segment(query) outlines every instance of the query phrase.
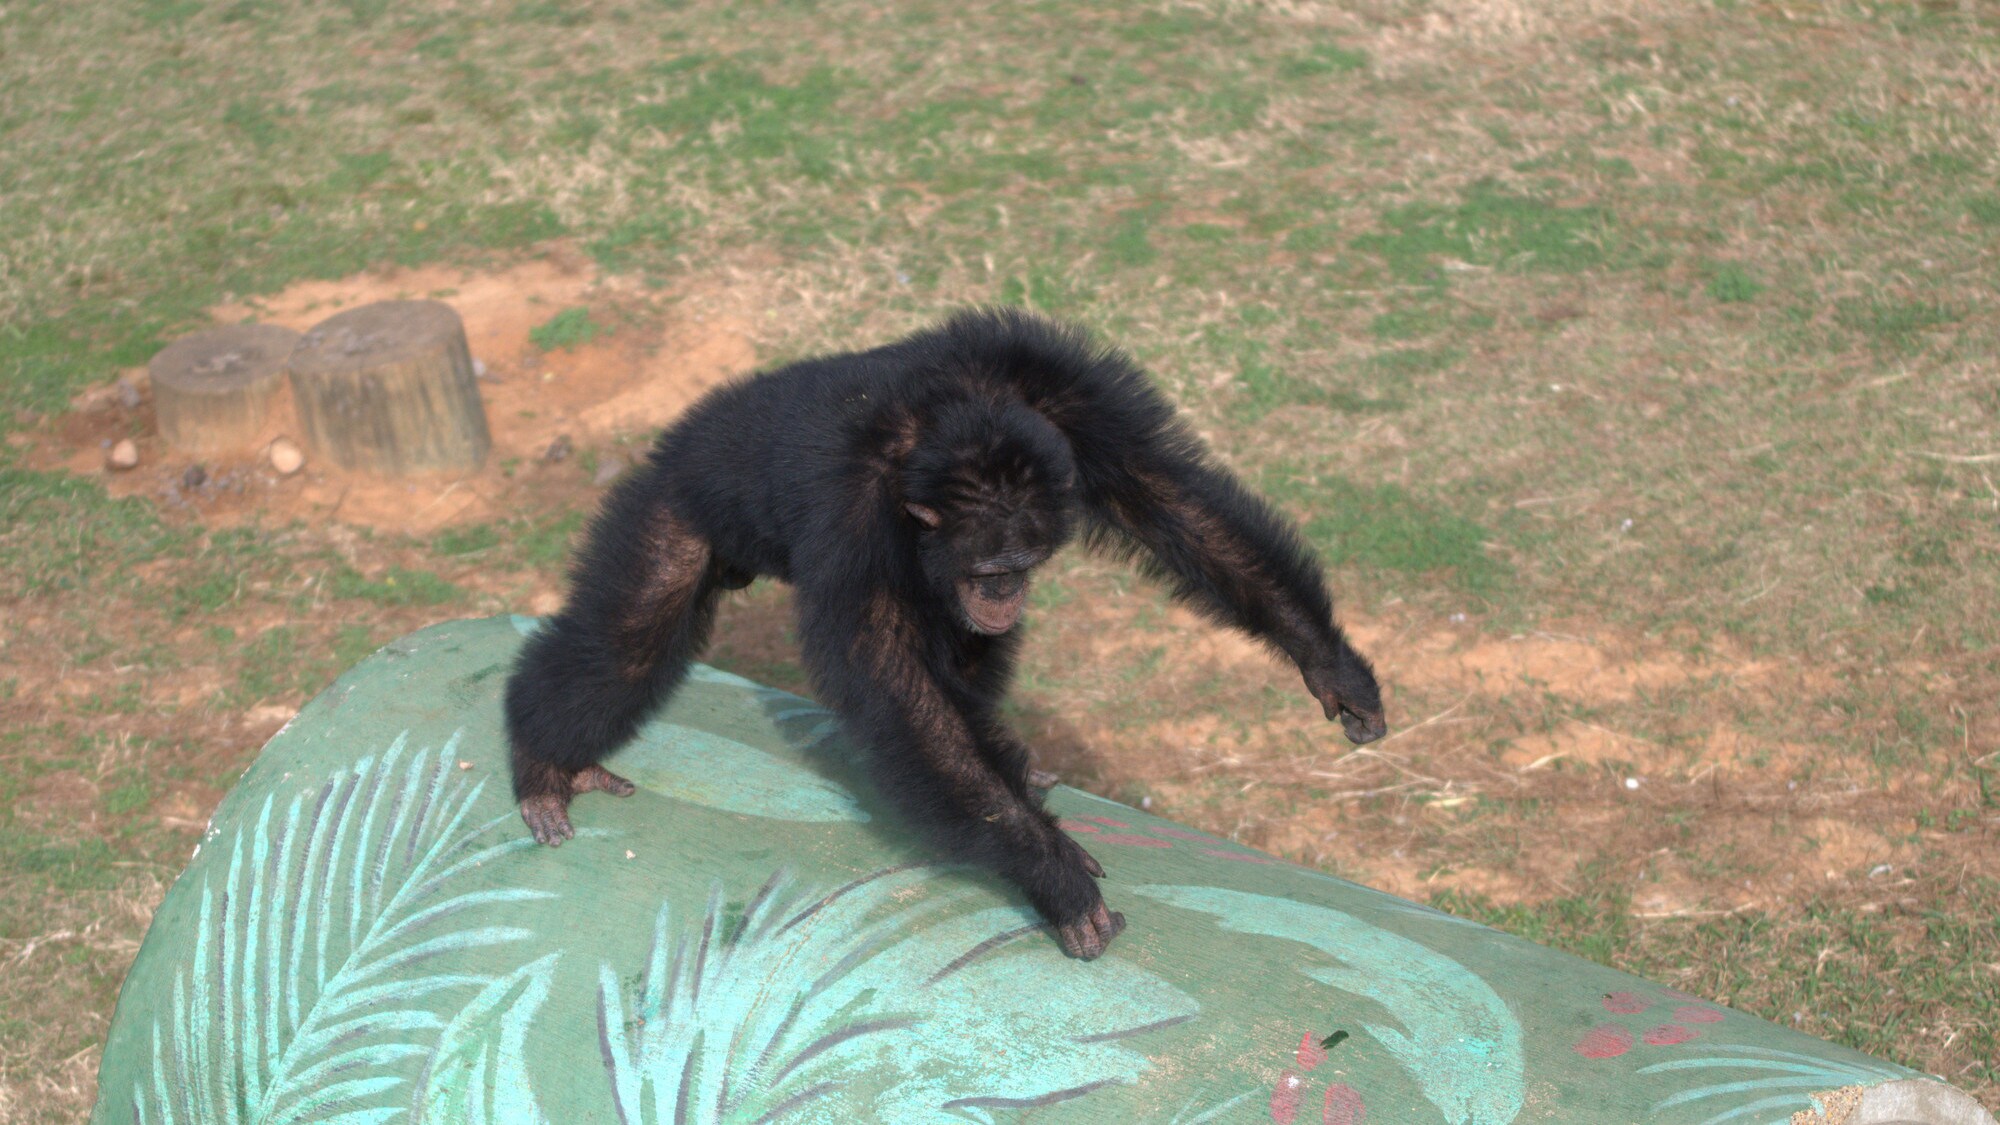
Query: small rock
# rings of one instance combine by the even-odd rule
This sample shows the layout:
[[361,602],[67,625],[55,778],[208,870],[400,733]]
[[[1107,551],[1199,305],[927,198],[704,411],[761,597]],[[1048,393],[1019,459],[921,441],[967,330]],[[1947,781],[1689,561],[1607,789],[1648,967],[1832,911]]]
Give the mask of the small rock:
[[476,379],[483,379],[487,377],[488,373],[488,368],[484,361],[477,358],[472,359],[472,366],[473,374]]
[[116,392],[120,403],[125,409],[130,410],[136,409],[141,405],[142,397],[137,386],[127,379],[121,377],[116,383]]
[[545,463],[556,463],[566,460],[572,452],[573,447],[568,435],[559,435],[544,451],[541,456],[541,460]]
[[456,767],[462,771],[470,770],[472,767],[472,763],[467,760],[459,760]]
[[189,465],[182,475],[180,482],[182,488],[189,490],[199,489],[208,479],[208,475],[204,467],[199,464]]
[[593,485],[599,487],[605,486],[616,480],[625,470],[627,466],[624,460],[614,455],[606,455],[599,462],[593,478]]
[[135,442],[130,439],[123,439],[113,445],[107,457],[107,463],[110,468],[121,471],[132,469],[139,464],[139,454]]
[[272,468],[282,475],[288,476],[300,471],[305,460],[302,450],[293,442],[286,438],[277,438],[269,447],[268,458]]

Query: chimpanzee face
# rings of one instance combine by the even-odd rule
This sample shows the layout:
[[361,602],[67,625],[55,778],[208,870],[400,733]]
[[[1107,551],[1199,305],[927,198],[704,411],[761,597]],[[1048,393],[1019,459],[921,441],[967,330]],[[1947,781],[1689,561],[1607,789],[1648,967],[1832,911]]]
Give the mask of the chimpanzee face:
[[974,632],[995,636],[1007,633],[1018,623],[1026,604],[1029,584],[1034,569],[1049,558],[1068,536],[1068,519],[1060,510],[1027,510],[999,519],[981,519],[979,512],[944,512],[911,503],[907,511],[926,528],[925,569],[935,587],[948,587],[956,601],[961,624]]
[[918,525],[918,550],[925,579],[936,597],[955,603],[959,624],[976,633],[997,636],[1012,630],[1023,613],[1031,572],[1066,542],[1073,530],[1077,472],[1067,440],[1041,416],[1017,404],[967,401],[939,411],[933,427],[904,462],[904,510]]

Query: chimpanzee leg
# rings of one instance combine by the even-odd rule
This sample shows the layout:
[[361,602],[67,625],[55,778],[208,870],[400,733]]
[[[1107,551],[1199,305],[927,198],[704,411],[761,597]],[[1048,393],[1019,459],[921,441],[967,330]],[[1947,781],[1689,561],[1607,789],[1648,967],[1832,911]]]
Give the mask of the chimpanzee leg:
[[802,651],[819,693],[871,750],[878,787],[923,831],[957,857],[989,867],[1020,887],[1030,902],[1055,929],[1066,953],[1083,959],[1096,958],[1124,926],[1123,916],[1108,910],[1095,882],[1104,869],[1019,789],[1026,778],[1025,762],[1012,768],[1018,777],[1003,777],[990,754],[1005,750],[982,739],[979,723],[967,715],[924,661],[924,634],[906,606],[889,593],[823,592],[800,588]]
[[525,644],[506,690],[506,718],[511,747],[515,793],[525,820],[537,841],[554,846],[575,835],[566,810],[573,794],[596,790],[630,796],[635,786],[596,764],[630,738],[647,715],[677,687],[708,635],[716,598],[716,573],[708,543],[663,503],[650,474],[640,474],[613,491],[573,566],[570,600]]

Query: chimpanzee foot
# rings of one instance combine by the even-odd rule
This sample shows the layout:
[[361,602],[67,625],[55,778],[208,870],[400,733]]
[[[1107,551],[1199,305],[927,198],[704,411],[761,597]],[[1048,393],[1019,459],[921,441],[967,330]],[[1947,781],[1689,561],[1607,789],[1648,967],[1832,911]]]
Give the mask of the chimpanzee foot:
[[1079,918],[1056,926],[1058,939],[1068,956],[1084,960],[1093,960],[1104,952],[1112,939],[1122,932],[1126,922],[1122,913],[1110,911],[1101,900],[1090,912]]
[[1028,784],[1034,788],[1044,790],[1051,789],[1060,783],[1060,779],[1057,774],[1043,770],[1030,768],[1027,777]]
[[521,816],[537,842],[554,847],[575,836],[575,831],[567,815],[568,800],[576,793],[599,791],[622,797],[633,795],[637,790],[634,783],[599,766],[592,765],[575,772],[568,780],[567,793],[546,793],[524,798],[520,803]]

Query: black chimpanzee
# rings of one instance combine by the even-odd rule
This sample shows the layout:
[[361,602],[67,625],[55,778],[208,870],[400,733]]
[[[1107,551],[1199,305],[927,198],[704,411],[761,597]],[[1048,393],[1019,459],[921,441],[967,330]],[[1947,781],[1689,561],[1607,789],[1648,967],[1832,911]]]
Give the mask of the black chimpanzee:
[[871,751],[879,787],[955,856],[990,867],[1020,886],[1072,956],[1094,958],[1123,927],[1122,915],[1108,911],[1094,879],[1104,871],[1044,810],[1029,752],[1000,719],[1031,572],[1082,529],[1088,543],[1137,556],[1191,605],[1274,646],[1299,666],[1309,690],[1356,744],[1380,738],[1387,730],[1375,675],[1337,627],[1318,563],[1288,523],[1217,465],[1131,360],[1071,329],[1016,311],[970,311],[888,347],[797,362],[711,392],[659,438],[648,460],[610,492],[573,565],[569,602],[527,642],[506,689],[506,714],[520,811],[537,840],[554,846],[573,835],[566,808],[575,793],[598,790],[629,796],[634,785],[600,766],[672,692],[707,639],[718,593],[768,575],[795,585],[803,659],[819,695]]

